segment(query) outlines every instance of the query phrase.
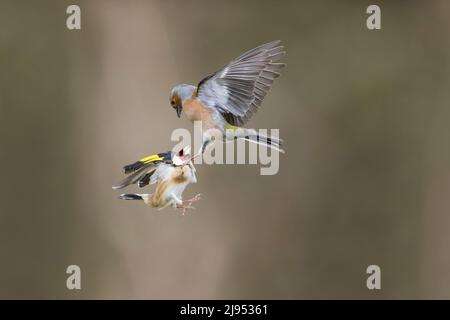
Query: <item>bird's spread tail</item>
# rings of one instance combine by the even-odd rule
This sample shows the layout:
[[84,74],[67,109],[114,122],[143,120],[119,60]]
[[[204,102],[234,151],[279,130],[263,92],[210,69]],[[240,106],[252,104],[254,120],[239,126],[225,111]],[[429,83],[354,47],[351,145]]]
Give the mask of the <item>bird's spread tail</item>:
[[259,133],[253,129],[244,129],[240,128],[240,129],[235,131],[235,137],[238,138],[243,139],[256,144],[269,147],[270,148],[278,151],[284,154],[284,150],[282,148],[282,140],[276,137],[272,136],[267,136]]

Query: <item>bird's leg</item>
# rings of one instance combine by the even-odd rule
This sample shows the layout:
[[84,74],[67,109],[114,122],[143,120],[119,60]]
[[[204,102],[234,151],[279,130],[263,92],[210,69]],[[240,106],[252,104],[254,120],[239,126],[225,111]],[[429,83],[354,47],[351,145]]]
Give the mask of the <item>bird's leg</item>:
[[205,141],[202,145],[202,146],[197,153],[188,160],[189,161],[191,161],[196,158],[202,155],[211,141],[209,140]]
[[173,193],[171,193],[171,195],[173,202],[173,206],[174,208],[178,207],[178,206],[183,204],[183,201],[179,198]]
[[184,202],[181,204],[177,204],[177,208],[182,209],[182,215],[184,216],[186,213],[188,209],[196,209],[189,204],[187,204]]
[[202,146],[201,153],[203,154],[205,152],[206,148],[212,141],[209,139],[207,140],[205,140]]
[[185,215],[187,211],[187,209],[194,209],[196,208],[192,206],[192,203],[200,200],[201,198],[201,194],[197,194],[197,195],[190,199],[183,201],[182,204],[178,204],[177,207],[183,209],[182,211],[182,215]]
[[199,156],[201,156],[205,151],[207,147],[212,141],[212,140],[208,138],[209,139],[205,139],[201,147],[197,153],[188,160],[189,161],[191,161]]

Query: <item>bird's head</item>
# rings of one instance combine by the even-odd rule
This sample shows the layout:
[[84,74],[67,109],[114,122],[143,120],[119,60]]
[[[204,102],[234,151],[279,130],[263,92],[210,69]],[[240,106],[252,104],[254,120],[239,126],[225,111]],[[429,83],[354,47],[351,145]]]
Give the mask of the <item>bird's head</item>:
[[180,117],[182,112],[183,104],[186,99],[192,98],[195,88],[194,86],[185,84],[179,84],[172,89],[170,97],[170,101],[171,107],[175,109],[176,112],[178,117]]
[[183,165],[191,161],[191,156],[190,152],[191,150],[190,146],[185,146],[185,147],[180,149],[180,150],[173,152],[173,160],[172,158],[173,163],[177,166]]

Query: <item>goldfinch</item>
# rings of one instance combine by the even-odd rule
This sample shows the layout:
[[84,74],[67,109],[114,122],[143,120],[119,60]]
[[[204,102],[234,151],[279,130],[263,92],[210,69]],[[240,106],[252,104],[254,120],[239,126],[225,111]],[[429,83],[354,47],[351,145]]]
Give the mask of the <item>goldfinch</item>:
[[133,193],[120,195],[119,198],[125,200],[142,200],[149,206],[160,210],[170,206],[174,208],[181,208],[183,216],[185,214],[187,209],[192,208],[192,202],[200,200],[201,195],[199,194],[189,200],[183,201],[182,198],[182,194],[189,183],[197,183],[195,168],[190,160],[188,162],[178,166],[173,164],[163,163],[159,164],[150,179],[150,183],[157,183],[156,191],[152,194],[137,194]]
[[123,167],[124,171],[128,176],[116,185],[111,188],[116,189],[121,189],[129,185],[138,183],[138,187],[143,187],[149,184],[151,176],[153,175],[158,167],[163,164],[176,165],[181,165],[190,159],[190,147],[185,147],[177,152],[169,151],[148,156]]

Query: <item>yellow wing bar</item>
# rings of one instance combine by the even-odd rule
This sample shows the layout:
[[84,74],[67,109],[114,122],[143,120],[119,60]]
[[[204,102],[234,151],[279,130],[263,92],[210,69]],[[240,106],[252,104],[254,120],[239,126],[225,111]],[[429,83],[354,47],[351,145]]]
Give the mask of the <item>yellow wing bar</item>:
[[138,161],[141,162],[145,164],[156,161],[161,161],[165,159],[161,157],[157,154],[154,154],[156,155],[152,155],[141,159]]

